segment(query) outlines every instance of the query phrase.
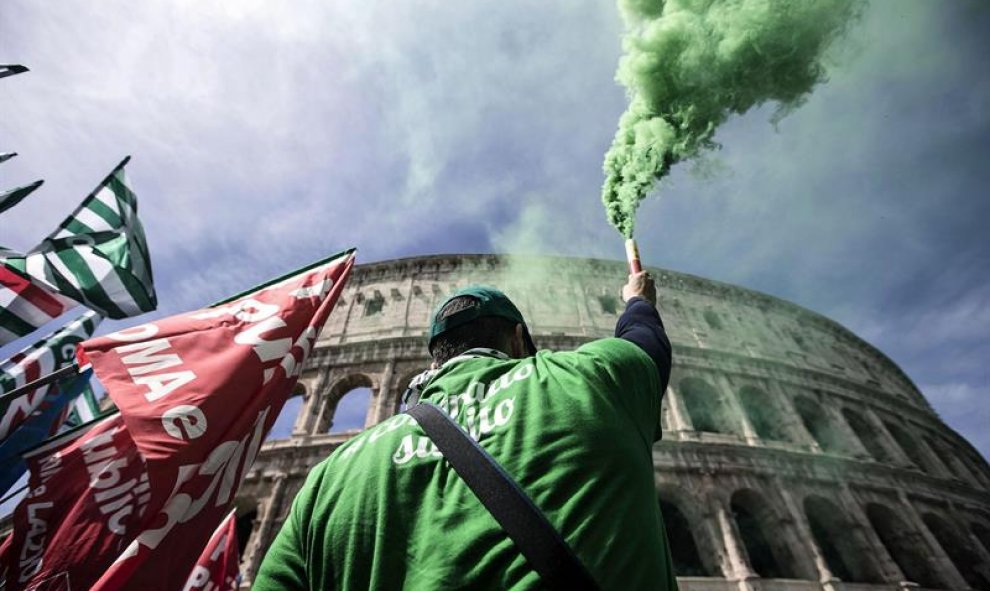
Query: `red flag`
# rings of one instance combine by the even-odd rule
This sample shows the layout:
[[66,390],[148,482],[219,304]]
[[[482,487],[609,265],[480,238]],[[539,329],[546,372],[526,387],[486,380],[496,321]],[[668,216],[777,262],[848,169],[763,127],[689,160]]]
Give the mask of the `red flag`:
[[231,511],[213,534],[200,556],[185,584],[182,591],[235,591],[239,584],[239,559],[236,529],[235,512]]
[[10,545],[3,555],[8,590],[56,591],[91,588],[102,572],[138,533],[149,496],[149,486],[143,461],[132,442],[119,413],[86,428],[70,431],[24,455],[30,471],[29,492],[15,510]]
[[354,264],[351,250],[214,307],[157,321],[85,342],[80,346],[122,415],[132,437],[147,465],[152,494],[143,530],[95,586],[105,590],[132,588],[169,590],[180,588],[202,545],[230,507],[239,484],[253,462],[263,440],[292,389],[323,325],[339,296]]

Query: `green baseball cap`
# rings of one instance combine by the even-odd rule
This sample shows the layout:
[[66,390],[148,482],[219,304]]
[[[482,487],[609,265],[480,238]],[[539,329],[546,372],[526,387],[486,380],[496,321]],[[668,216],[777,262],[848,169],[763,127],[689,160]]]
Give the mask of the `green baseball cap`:
[[[536,354],[536,348],[520,311],[503,292],[493,287],[480,285],[472,285],[461,289],[452,294],[441,303],[434,313],[430,331],[428,347],[431,353],[434,341],[438,336],[451,329],[461,326],[481,317],[491,316],[500,317],[522,325],[525,341],[531,355]],[[439,316],[442,310],[452,299],[467,296],[474,298],[479,304],[454,313],[442,319]]]

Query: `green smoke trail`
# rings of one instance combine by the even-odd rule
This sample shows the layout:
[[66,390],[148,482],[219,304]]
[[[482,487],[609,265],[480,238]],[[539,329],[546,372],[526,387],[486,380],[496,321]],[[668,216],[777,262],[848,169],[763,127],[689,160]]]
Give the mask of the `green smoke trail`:
[[767,101],[779,102],[776,121],[801,104],[815,84],[824,80],[826,71],[820,60],[829,45],[861,11],[865,0],[618,0],[627,29],[616,79],[626,87],[630,100],[603,166],[606,177],[601,193],[609,221],[626,237],[633,237],[635,210],[656,181],[666,175],[673,164],[697,155],[700,150],[718,147],[712,138],[718,126],[732,113],[740,114]]

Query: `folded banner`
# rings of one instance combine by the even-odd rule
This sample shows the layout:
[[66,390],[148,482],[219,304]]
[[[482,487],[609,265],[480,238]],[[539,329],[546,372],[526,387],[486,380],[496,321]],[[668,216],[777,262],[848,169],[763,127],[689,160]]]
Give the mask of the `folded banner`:
[[0,194],[0,214],[15,206],[32,192],[41,186],[45,181],[39,180],[31,184],[11,189]]
[[153,282],[150,258],[142,225],[137,216],[137,198],[128,186],[124,168],[130,157],[124,159],[61,225],[56,231],[24,256],[8,251],[0,255],[1,262],[45,284],[50,288],[108,317],[116,319],[133,316],[154,310],[158,304]]
[[[354,262],[352,249],[213,307],[157,321],[87,341],[80,347],[119,410],[147,466],[152,491],[145,528],[95,586],[98,590],[131,588],[171,590],[182,587],[201,547],[229,509],[240,483],[253,461],[263,440],[292,389],[323,325],[342,291]],[[187,565],[184,571],[173,566]]]
[[200,556],[181,591],[234,591],[238,588],[240,581],[238,544],[236,530],[235,512],[231,511],[213,534]]
[[35,281],[22,272],[4,262],[12,256],[21,257],[11,251],[0,248],[0,346],[4,345],[26,336],[53,320],[75,306],[76,302],[57,293]]
[[15,510],[9,548],[2,554],[8,591],[23,590],[68,591],[91,588],[102,572],[136,535],[149,498],[149,486],[144,464],[119,415],[115,415],[58,436],[24,455],[30,471],[28,493]]

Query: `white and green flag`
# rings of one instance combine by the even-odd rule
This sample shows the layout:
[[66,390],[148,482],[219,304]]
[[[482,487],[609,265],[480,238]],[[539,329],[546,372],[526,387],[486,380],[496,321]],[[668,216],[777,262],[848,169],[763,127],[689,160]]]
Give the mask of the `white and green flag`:
[[108,317],[117,319],[137,315],[154,310],[157,304],[148,249],[142,225],[137,216],[137,200],[127,183],[124,168],[130,157],[123,160],[62,224],[59,228],[26,255],[0,257],[0,262],[21,271],[60,293]]

